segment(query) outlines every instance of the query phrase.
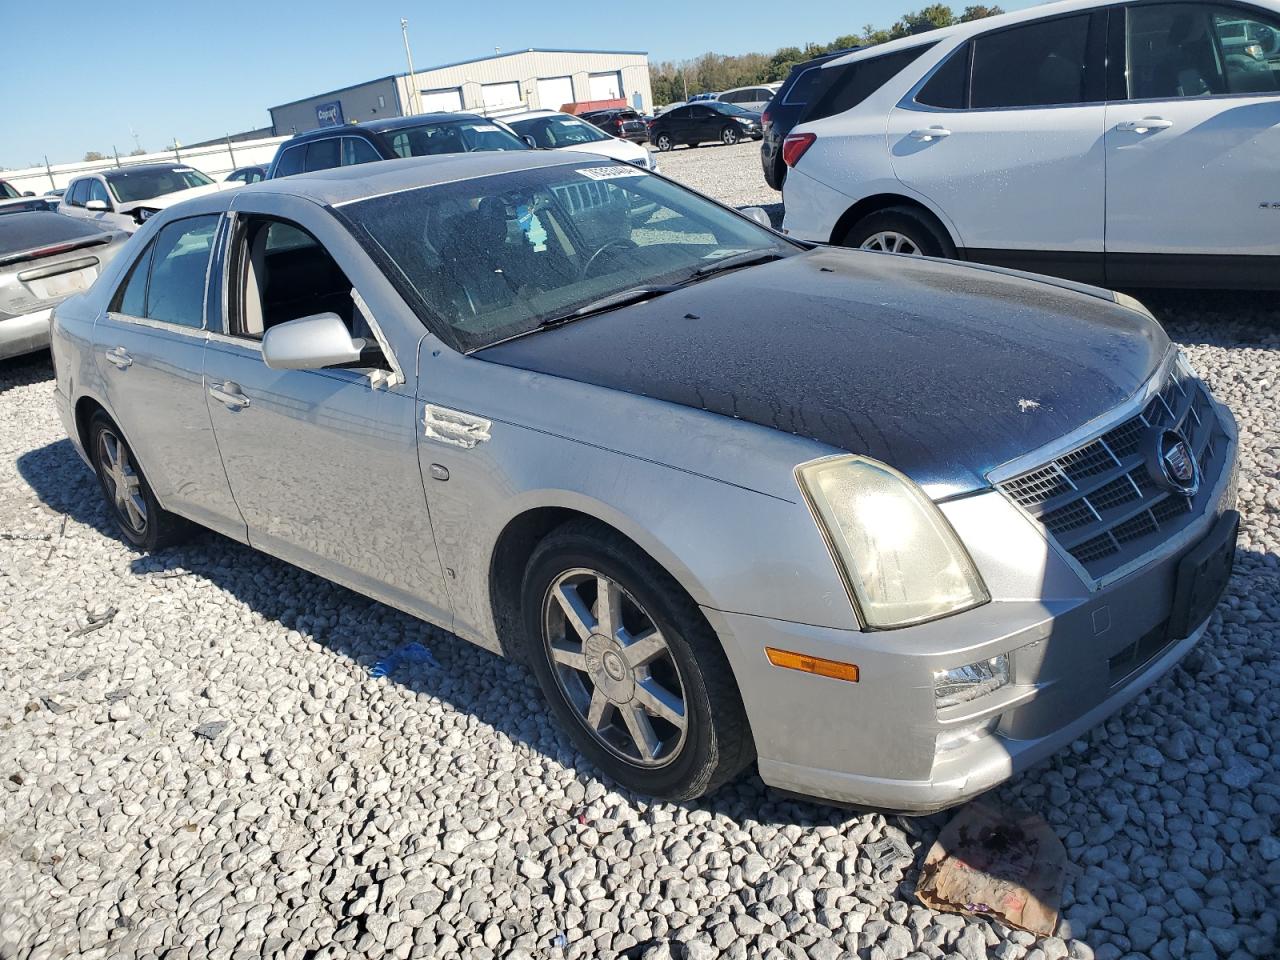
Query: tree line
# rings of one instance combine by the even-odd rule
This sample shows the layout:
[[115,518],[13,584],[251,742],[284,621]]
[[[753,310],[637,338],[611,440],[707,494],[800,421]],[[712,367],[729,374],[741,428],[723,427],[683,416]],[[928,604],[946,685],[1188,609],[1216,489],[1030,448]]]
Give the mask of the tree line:
[[957,15],[948,5],[935,4],[905,14],[887,29],[866,25],[860,33],[842,35],[825,44],[809,43],[802,47],[784,47],[771,54],[753,53],[726,55],[709,52],[683,62],[666,61],[650,65],[650,78],[654,102],[659,105],[681,101],[694,94],[784,80],[793,65],[824,54],[846,49],[873,45],[943,27],[996,15],[1005,12],[998,6],[970,5]]

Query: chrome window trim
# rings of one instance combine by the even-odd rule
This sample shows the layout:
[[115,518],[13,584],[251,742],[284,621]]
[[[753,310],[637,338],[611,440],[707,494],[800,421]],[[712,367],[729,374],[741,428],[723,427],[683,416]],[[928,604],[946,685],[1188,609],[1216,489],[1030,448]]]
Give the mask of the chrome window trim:
[[204,339],[207,332],[204,327],[193,327],[155,319],[130,315],[108,310],[104,312],[109,319],[117,322],[147,327],[158,330],[177,333],[195,339]]

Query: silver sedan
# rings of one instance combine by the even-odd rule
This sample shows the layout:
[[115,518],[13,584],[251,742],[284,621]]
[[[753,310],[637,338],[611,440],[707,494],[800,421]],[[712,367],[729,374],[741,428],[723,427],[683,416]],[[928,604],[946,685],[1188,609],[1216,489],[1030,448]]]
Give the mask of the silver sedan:
[[1075,739],[1157,679],[1197,642],[1226,581],[1234,552],[1235,424],[1138,302],[1106,291],[989,269],[797,243],[644,169],[588,155],[528,153],[421,158],[308,174],[189,201],[154,215],[92,290],[57,308],[54,326],[57,397],[68,434],[96,473],[125,538],[142,550],[173,544],[198,523],[346,585],[531,666],[558,718],[593,764],[630,789],[664,797],[694,798],[755,764],[768,784],[815,796],[906,811],[938,810],[987,789]]

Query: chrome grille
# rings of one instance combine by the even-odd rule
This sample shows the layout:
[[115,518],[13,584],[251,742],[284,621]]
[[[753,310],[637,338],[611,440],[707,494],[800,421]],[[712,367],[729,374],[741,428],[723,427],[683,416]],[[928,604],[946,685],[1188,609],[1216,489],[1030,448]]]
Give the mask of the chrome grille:
[[[1095,579],[1101,578],[1156,548],[1204,512],[1226,462],[1227,438],[1203,386],[1175,363],[1166,375],[1166,381],[1141,412],[1056,458],[997,484],[1001,492],[1026,512]],[[1178,429],[1186,436],[1201,467],[1202,483],[1196,497],[1190,498],[1164,490],[1148,474],[1142,449],[1143,436],[1153,427]]]

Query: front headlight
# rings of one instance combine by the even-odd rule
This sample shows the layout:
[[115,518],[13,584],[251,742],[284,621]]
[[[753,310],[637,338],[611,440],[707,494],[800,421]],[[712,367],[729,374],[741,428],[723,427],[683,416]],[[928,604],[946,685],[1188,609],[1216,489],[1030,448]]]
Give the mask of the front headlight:
[[796,470],[798,482],[829,546],[863,626],[872,629],[887,629],[915,624],[963,611],[990,601],[990,596],[966,551],[941,512],[913,481],[884,464],[862,456],[838,456],[801,464]]

